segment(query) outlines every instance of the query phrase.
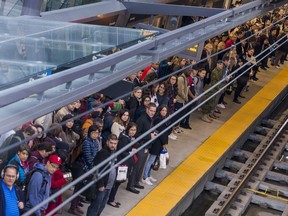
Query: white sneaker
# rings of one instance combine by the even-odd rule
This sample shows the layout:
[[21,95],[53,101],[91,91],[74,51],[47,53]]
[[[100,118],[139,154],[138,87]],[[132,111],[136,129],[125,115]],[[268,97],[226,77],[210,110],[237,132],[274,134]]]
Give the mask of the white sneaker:
[[148,176],[147,178],[142,180],[142,182],[148,185],[152,186],[153,184],[150,180]]
[[221,104],[217,104],[217,107],[223,109],[225,109],[226,108],[224,104],[220,103]]
[[152,182],[157,182],[157,179],[156,179],[151,176],[149,177],[148,177],[151,183]]
[[172,133],[167,137],[170,138],[172,140],[177,140],[177,136]]

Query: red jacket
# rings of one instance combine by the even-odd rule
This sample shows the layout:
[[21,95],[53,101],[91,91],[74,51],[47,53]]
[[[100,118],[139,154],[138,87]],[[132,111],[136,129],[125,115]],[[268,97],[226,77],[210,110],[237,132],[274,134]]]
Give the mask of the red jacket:
[[[62,187],[64,185],[68,182],[66,180],[63,176],[63,174],[61,170],[59,169],[52,175],[51,184],[51,190],[55,191],[55,192],[59,191]],[[62,203],[62,195],[60,195],[56,200],[56,202],[50,202],[47,209],[45,210],[46,214],[53,210],[54,209]],[[56,215],[58,213],[56,212],[52,215]],[[52,190],[55,189],[57,190]]]

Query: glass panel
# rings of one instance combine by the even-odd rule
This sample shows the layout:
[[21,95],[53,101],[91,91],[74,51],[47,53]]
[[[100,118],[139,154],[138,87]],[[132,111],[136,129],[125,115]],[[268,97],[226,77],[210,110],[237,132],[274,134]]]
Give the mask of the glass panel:
[[30,80],[49,75],[66,69],[81,64],[91,61],[95,55],[107,55],[111,54],[113,49],[118,48],[124,49],[138,43],[139,40],[146,40],[146,37],[158,33],[154,31],[145,31],[133,29],[112,27],[90,25],[84,24],[54,22],[35,19],[0,17],[0,90],[14,86],[20,83],[26,82]]
[[44,2],[42,6],[42,11],[50,11],[55,10],[72,7],[89,4],[100,2],[103,0],[60,0],[51,0],[47,1],[44,0]]

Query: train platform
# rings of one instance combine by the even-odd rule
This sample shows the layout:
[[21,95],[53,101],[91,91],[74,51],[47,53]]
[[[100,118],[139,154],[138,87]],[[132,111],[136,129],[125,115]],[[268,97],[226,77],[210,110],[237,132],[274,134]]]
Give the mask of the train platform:
[[[264,100],[263,104],[259,101],[259,109],[251,110],[254,114],[261,111],[262,108],[269,104],[277,92],[280,92],[288,82],[288,62],[286,61],[284,65],[281,65],[281,69],[272,68],[272,66],[266,71],[262,70],[257,74],[259,81],[251,83],[248,93],[247,91],[242,94],[247,98],[241,98],[241,104],[232,103],[233,95],[226,95],[225,100],[228,103],[222,113],[219,119],[215,120],[211,124],[201,121],[201,113],[197,111],[191,114],[190,123],[192,130],[184,129],[184,133],[178,136],[178,140],[174,141],[169,139],[168,149],[170,157],[170,162],[166,169],[161,169],[157,171],[152,171],[151,175],[158,180],[153,186],[149,186],[143,183],[141,184],[146,187],[138,194],[134,194],[125,190],[126,183],[121,184],[115,199],[122,204],[119,209],[107,205],[101,215],[105,216],[126,215],[132,216],[135,215],[167,215],[169,212],[196,183],[207,170],[215,158],[202,157],[203,161],[201,165],[201,154],[205,154],[208,144],[215,141],[215,136],[219,138],[221,131],[231,127],[231,133],[227,135],[229,140],[237,139],[238,134],[233,132],[233,125],[229,124],[229,121],[243,121],[241,129],[243,130],[251,124],[253,120],[253,116],[248,116],[247,120],[237,118],[237,110],[249,112],[249,102],[260,90],[268,93],[267,98],[255,97],[252,100]],[[221,156],[227,149],[231,143],[225,143],[220,147],[215,149],[215,157]],[[62,215],[70,215],[66,210],[70,207],[66,205],[62,212]],[[89,206],[85,204],[83,211]],[[67,196],[71,191],[63,196]],[[280,82],[278,86],[276,82]]]

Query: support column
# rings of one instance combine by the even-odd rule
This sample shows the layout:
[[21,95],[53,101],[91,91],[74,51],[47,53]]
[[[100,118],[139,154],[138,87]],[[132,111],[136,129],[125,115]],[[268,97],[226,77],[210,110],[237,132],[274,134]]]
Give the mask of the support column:
[[42,5],[43,0],[24,0],[23,3],[23,5],[21,15],[38,16],[40,16],[41,5]]

